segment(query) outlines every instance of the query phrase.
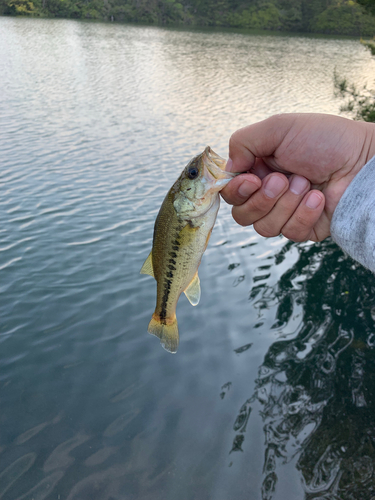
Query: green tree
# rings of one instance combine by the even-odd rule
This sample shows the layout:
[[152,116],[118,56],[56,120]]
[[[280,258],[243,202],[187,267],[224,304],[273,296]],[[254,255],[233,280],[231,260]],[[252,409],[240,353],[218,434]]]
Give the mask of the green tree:
[[281,27],[280,15],[279,11],[273,2],[262,2],[261,4],[250,6],[252,7],[228,15],[228,23],[232,26],[243,28],[264,29],[268,29],[275,30]]
[[10,0],[6,5],[4,11],[5,14],[10,15],[34,16],[38,16],[39,12],[38,5],[33,3],[33,1],[29,0]]
[[373,36],[375,32],[375,21],[373,17],[366,13],[364,11],[363,7],[351,0],[340,1],[330,6],[314,18],[310,25],[313,31],[334,34],[357,35]]
[[212,26],[227,26],[273,30],[304,31],[338,34],[372,36],[375,32],[375,0],[309,0],[0,0],[0,14],[13,15],[43,16],[73,18],[103,19],[127,22],[138,22],[154,24],[190,24]]
[[358,3],[366,8],[365,9],[373,15],[375,15],[375,0],[357,0],[357,4]]

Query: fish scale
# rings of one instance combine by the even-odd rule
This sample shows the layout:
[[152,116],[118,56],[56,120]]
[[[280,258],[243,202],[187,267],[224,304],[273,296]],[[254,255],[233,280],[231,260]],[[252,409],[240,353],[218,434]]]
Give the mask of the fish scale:
[[225,171],[226,161],[207,147],[204,152],[192,159],[169,191],[163,202],[155,222],[152,249],[142,268],[140,273],[152,275],[157,280],[157,294],[156,307],[148,327],[148,332],[158,337],[162,345],[167,351],[176,353],[179,342],[179,336],[176,315],[176,308],[179,297],[183,291],[192,305],[198,305],[200,297],[200,285],[198,270],[202,256],[207,246],[216,218],[220,203],[219,191],[236,175]]

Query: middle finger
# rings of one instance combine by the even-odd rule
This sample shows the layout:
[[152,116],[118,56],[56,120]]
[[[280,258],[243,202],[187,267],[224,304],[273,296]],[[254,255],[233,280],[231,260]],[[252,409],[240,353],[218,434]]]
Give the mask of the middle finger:
[[256,192],[244,203],[233,208],[232,213],[233,217],[238,224],[245,226],[253,224],[260,219],[266,216],[273,208],[282,195],[286,192],[289,186],[288,179],[283,174],[277,173],[272,173],[263,179],[262,187]]

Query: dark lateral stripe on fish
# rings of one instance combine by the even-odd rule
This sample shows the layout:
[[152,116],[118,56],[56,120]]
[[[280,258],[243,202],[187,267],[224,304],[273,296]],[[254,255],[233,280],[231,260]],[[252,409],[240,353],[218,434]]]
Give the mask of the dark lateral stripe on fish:
[[160,318],[161,322],[165,324],[166,316],[167,318],[167,313],[166,309],[169,295],[171,287],[171,280],[169,279],[165,279],[164,282],[164,293],[161,306]]
[[179,252],[181,243],[180,242],[180,231],[182,230],[182,226],[178,226],[175,235],[175,239],[172,243],[172,249],[175,250],[168,253],[172,257],[168,260],[169,264],[167,267],[170,271],[166,273],[166,277],[164,278],[163,285],[164,291],[161,303],[161,308],[159,316],[161,324],[167,325],[167,306],[171,288],[172,283],[172,279],[174,275],[172,271],[176,270],[175,264],[176,266],[177,264],[175,259],[178,257],[177,253]]

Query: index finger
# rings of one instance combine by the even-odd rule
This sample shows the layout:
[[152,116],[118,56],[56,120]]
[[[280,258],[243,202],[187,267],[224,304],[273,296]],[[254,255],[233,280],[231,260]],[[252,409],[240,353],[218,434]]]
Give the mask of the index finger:
[[227,169],[236,172],[242,172],[250,170],[255,164],[256,158],[272,157],[294,124],[298,115],[294,114],[283,114],[281,115],[275,115],[260,122],[248,126],[238,130],[231,136],[229,144],[229,158],[233,161],[228,164]]

